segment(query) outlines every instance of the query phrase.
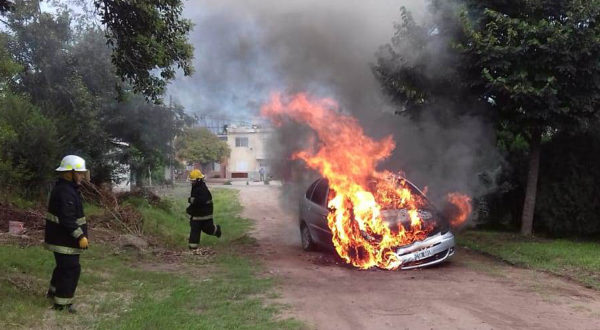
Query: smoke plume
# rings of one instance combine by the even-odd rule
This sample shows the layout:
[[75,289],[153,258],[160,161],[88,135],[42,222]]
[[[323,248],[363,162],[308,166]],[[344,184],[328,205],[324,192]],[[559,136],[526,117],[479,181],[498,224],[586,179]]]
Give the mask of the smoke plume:
[[[186,3],[185,14],[196,24],[190,38],[195,47],[195,76],[180,78],[170,87],[170,93],[191,112],[227,114],[231,119],[256,117],[261,104],[265,102],[273,91],[288,93],[305,92],[320,97],[335,98],[343,111],[356,117],[369,135],[379,139],[393,134],[397,147],[393,156],[381,166],[393,171],[403,171],[409,179],[420,187],[428,186],[428,194],[436,202],[449,191],[459,191],[476,196],[484,193],[484,188],[477,182],[477,173],[491,169],[499,161],[494,154],[492,129],[475,117],[458,118],[451,127],[439,124],[435,118],[426,118],[418,123],[394,114],[395,108],[388,101],[371,71],[370,64],[374,62],[377,49],[388,42],[394,33],[393,24],[400,20],[400,8],[405,5],[417,21],[427,19],[427,1],[345,1],[341,0],[327,1],[224,0],[220,1],[203,0]],[[307,128],[288,123],[278,128],[271,145],[275,174],[297,183],[286,190],[286,197],[296,206],[298,197],[316,176],[296,161],[289,160],[289,155],[313,142],[311,132]]]

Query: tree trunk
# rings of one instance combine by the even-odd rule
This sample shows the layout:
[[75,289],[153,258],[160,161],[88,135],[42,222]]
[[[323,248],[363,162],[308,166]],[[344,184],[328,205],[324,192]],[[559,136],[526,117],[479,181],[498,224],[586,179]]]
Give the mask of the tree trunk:
[[532,134],[530,149],[529,164],[526,191],[522,215],[521,234],[527,236],[532,236],[533,222],[537,191],[537,185],[539,173],[540,154],[541,144],[541,130],[536,129]]

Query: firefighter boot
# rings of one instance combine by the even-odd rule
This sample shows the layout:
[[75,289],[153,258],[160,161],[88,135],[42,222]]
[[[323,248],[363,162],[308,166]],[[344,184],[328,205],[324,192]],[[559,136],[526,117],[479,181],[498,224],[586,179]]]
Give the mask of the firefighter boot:
[[221,234],[221,229],[220,225],[216,225],[215,236],[218,238],[220,238],[222,233]]
[[60,311],[66,310],[68,313],[75,314],[77,313],[77,311],[73,306],[72,304],[64,305],[54,304],[53,309]]

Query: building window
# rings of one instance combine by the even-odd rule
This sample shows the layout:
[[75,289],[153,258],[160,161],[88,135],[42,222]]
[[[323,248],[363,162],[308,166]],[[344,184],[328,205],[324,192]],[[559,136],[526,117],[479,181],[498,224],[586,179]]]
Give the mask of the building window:
[[235,143],[236,147],[248,147],[248,137],[236,137],[235,139]]

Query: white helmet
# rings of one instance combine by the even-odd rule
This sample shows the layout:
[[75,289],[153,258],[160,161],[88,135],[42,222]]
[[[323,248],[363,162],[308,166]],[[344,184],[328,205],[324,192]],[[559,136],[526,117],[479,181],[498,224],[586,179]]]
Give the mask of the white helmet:
[[74,155],[68,155],[63,158],[61,162],[60,167],[57,168],[56,171],[61,172],[72,171],[81,172],[85,172],[87,171],[85,161],[84,159],[78,156]]

